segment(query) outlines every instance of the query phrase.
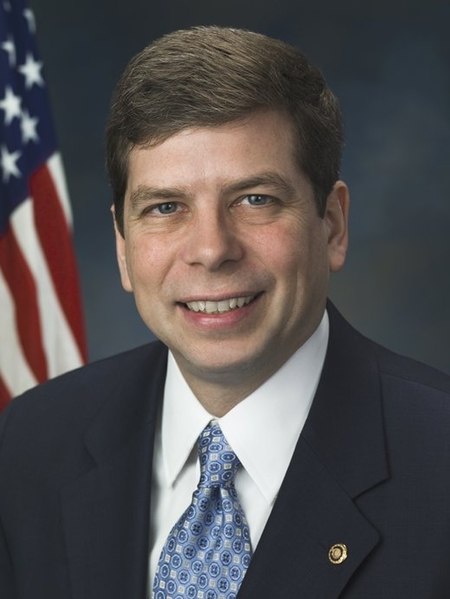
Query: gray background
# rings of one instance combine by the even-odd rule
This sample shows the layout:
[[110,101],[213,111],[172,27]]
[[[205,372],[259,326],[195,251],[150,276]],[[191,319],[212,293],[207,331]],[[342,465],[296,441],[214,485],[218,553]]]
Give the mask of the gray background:
[[37,19],[39,45],[46,69],[56,127],[65,165],[75,220],[75,242],[81,276],[91,360],[143,343],[151,337],[135,312],[133,299],[121,290],[115,263],[112,229],[109,214],[110,194],[104,171],[104,126],[113,85],[130,57],[157,36],[171,30],[197,24],[215,24],[247,27],[297,44],[323,71],[328,81],[341,100],[346,124],[346,146],[342,176],[350,185],[352,196],[350,255],[345,270],[334,277],[331,296],[346,317],[364,333],[395,350],[427,362],[450,372],[450,259],[450,6],[448,2],[406,1],[351,2],[327,0],[311,2],[277,0],[269,4],[254,0],[190,1],[37,0],[31,4]]

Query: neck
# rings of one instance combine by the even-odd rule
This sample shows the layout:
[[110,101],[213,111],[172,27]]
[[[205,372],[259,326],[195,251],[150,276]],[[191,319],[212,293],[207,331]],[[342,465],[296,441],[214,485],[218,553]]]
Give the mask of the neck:
[[185,377],[188,384],[194,394],[205,409],[212,415],[219,418],[225,415],[246,397],[252,393],[258,387],[253,387],[237,389],[228,387],[224,388],[223,386],[208,382],[200,382],[196,380],[192,380],[188,377]]
[[298,339],[296,344],[286,344],[283,352],[267,355],[267,352],[239,365],[231,365],[227,368],[216,369],[212,368],[198,367],[184,358],[182,354],[172,349],[172,353],[183,376],[193,393],[204,408],[213,416],[220,417],[225,415],[239,403],[266,382],[311,336],[319,325],[324,313],[322,309],[322,314],[317,316],[307,328],[303,331],[303,335]]
[[192,373],[189,369],[183,368],[179,361],[177,360],[178,365],[182,374],[193,393],[204,408],[212,415],[219,418],[223,416],[227,413],[259,387],[275,373],[278,368],[270,365],[257,375],[252,375],[247,372],[245,377],[240,373],[233,372],[200,377],[196,374]]

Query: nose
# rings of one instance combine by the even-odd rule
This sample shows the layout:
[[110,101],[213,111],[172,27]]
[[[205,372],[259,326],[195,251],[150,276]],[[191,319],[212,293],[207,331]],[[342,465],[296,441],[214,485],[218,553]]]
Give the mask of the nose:
[[221,268],[226,264],[239,261],[243,255],[243,248],[232,222],[227,216],[219,211],[209,210],[195,216],[192,222],[183,249],[183,259],[190,265],[198,264],[211,271],[215,271]]

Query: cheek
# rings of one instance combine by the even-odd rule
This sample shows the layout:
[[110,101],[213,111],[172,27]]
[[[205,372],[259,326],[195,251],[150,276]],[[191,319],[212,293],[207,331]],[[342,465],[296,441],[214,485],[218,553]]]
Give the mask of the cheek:
[[259,244],[259,254],[266,264],[275,275],[283,275],[287,276],[292,275],[304,270],[310,251],[304,237],[296,227],[285,226],[281,226],[270,231],[270,234],[265,236]]
[[147,291],[161,286],[170,268],[171,261],[167,245],[153,243],[148,237],[135,239],[129,246],[127,253],[127,269],[134,293],[137,294],[144,289]]
[[326,240],[321,229],[310,231],[295,229],[285,229],[279,236],[274,236],[268,247],[272,249],[269,253],[272,272],[295,294],[301,293],[301,295],[311,292],[318,286],[322,287],[328,281],[328,257]]

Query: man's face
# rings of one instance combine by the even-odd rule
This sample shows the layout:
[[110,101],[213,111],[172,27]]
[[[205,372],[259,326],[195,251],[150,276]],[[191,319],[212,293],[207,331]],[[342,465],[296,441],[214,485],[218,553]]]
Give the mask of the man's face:
[[312,333],[320,321],[326,300],[329,271],[342,267],[346,250],[347,188],[339,181],[329,196],[325,218],[318,217],[311,184],[295,162],[292,125],[286,117],[276,112],[260,112],[244,120],[215,127],[200,127],[181,131],[154,147],[141,147],[131,150],[124,210],[124,238],[116,232],[118,258],[123,287],[134,293],[139,313],[147,325],[172,351],[182,371],[194,390],[201,382],[241,387],[249,393],[275,372]]

